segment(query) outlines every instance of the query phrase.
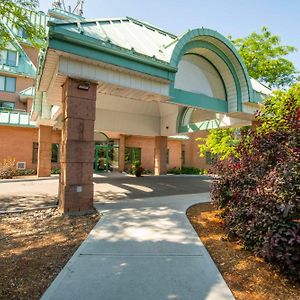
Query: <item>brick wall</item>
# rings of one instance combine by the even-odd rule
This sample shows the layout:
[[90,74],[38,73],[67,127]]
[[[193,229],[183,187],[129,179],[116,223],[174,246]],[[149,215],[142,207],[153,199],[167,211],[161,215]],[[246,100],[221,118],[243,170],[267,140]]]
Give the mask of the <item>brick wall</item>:
[[[26,161],[26,169],[36,169],[37,165],[32,163],[32,150],[33,142],[38,142],[38,128],[31,128],[8,126],[4,126],[0,125],[0,161],[4,158],[10,157],[14,157],[18,161]],[[52,133],[52,143],[60,143],[60,131],[54,130]],[[52,164],[52,167],[59,167],[59,164]]]
[[26,53],[29,58],[36,67],[37,67],[38,60],[38,56],[39,50],[33,47],[28,46],[23,44],[22,47],[23,49]]
[[[32,164],[32,146],[33,142],[38,142],[38,128],[31,128],[8,126],[4,126],[0,125],[0,160],[7,157],[14,157],[18,161],[26,161],[26,168],[36,168],[38,164]],[[185,144],[185,149],[186,153],[185,158],[185,166],[192,166],[200,168],[209,168],[210,166],[205,163],[205,158],[199,158],[198,142],[194,141],[198,137],[203,137],[208,133],[202,130],[201,132],[189,134],[191,140],[182,142],[174,140],[168,140],[169,158],[168,168],[179,167],[181,166],[181,144]],[[128,136],[127,135],[125,143],[126,147],[133,147],[142,148],[142,164],[144,168],[152,170],[154,169],[154,152],[155,144],[154,137]],[[52,133],[52,143],[60,143],[61,137],[61,132],[55,129]],[[52,164],[52,168],[59,167],[59,163],[57,164]]]
[[190,136],[190,140],[184,141],[183,143],[185,146],[186,155],[185,156],[185,166],[191,167],[195,167],[208,169],[212,166],[206,164],[206,159],[199,156],[199,149],[198,144],[200,143],[196,141],[196,138],[201,137],[205,137],[208,133],[208,131],[200,131],[198,132],[188,134],[189,138]]
[[[142,148],[142,166],[146,169],[154,170],[154,156],[155,142],[154,137],[128,136],[127,135],[125,143],[126,147],[131,147]],[[181,166],[181,142],[173,140],[168,140],[169,160],[168,168],[179,167]]]
[[181,141],[175,140],[168,140],[169,157],[169,161],[168,168],[181,167],[181,159],[182,161],[181,154],[181,145],[182,145]]
[[152,137],[128,136],[130,137],[127,136],[125,140],[125,147],[127,147],[142,148],[141,157],[142,162],[142,166],[146,169],[154,170],[154,138]]

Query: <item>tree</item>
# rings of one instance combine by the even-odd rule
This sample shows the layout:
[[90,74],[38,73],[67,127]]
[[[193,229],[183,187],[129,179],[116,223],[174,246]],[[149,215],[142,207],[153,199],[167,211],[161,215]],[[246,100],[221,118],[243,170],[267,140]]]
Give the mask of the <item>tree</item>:
[[36,11],[39,5],[39,0],[0,0],[0,37],[1,35],[0,44],[0,50],[6,47],[7,43],[9,43],[11,39],[9,32],[5,28],[5,24],[9,24],[9,26],[18,29],[16,30],[22,29],[26,32],[27,38],[30,42],[37,47],[42,47],[45,36],[45,31],[41,26],[37,27],[33,24],[31,22],[28,16],[27,12],[32,11]]
[[[264,100],[263,104],[264,104],[259,114],[256,118],[261,125],[256,129],[260,133],[269,133],[276,132],[284,130],[289,132],[294,129],[300,130],[300,84],[295,84],[287,91],[274,91],[272,95]],[[294,126],[298,121],[298,127]],[[293,127],[289,126],[294,123]]]
[[297,50],[295,47],[281,45],[281,41],[279,35],[272,35],[270,31],[267,27],[262,27],[261,33],[254,32],[244,38],[238,38],[234,40],[230,37],[229,37],[243,59],[251,77],[260,81],[270,88],[281,88],[292,85],[297,79],[297,75],[298,73],[293,63],[285,58],[285,56]]
[[[292,85],[297,79],[297,72],[293,63],[283,57],[297,50],[295,47],[281,45],[279,36],[272,35],[267,27],[263,27],[261,33],[252,33],[248,36],[244,38],[233,39],[229,37],[239,52],[244,61],[250,75],[252,77],[259,80],[270,88],[283,88]],[[206,138],[201,138],[197,140],[203,143],[199,144],[200,154],[203,157],[207,151],[212,153],[218,155],[221,160],[225,159],[232,155],[237,156],[236,147],[239,143],[239,138],[233,133],[237,130],[225,129],[218,129],[216,130],[211,130]],[[283,123],[286,116],[282,116],[282,112],[286,111],[283,103],[284,93],[278,91],[274,93],[274,97],[270,97],[264,100],[263,110],[261,116],[264,120],[264,124],[261,130],[271,126],[278,126]]]
[[208,151],[215,156],[218,156],[219,159],[223,160],[231,156],[236,156],[236,147],[239,143],[238,132],[235,128],[228,128],[226,129],[216,129],[210,130],[208,136],[205,138],[197,138],[196,140],[200,142],[199,149],[200,157],[204,157]]

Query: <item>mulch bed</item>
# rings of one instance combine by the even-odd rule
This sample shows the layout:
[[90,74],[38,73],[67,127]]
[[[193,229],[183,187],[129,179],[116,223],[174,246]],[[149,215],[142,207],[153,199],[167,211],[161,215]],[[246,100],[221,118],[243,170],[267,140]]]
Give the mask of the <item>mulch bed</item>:
[[299,284],[294,283],[284,276],[276,269],[261,259],[255,256],[250,252],[245,250],[235,241],[231,241],[227,239],[222,226],[222,222],[218,216],[219,211],[215,210],[211,204],[197,204],[189,209],[187,213],[189,219],[211,256],[217,265],[225,280],[235,297],[239,300],[291,300],[300,299],[300,288]]
[[61,216],[56,209],[43,210],[20,213],[9,214],[0,216],[0,299],[39,299],[43,293],[47,288],[89,233],[100,217],[98,213],[82,216],[70,217],[72,216]]

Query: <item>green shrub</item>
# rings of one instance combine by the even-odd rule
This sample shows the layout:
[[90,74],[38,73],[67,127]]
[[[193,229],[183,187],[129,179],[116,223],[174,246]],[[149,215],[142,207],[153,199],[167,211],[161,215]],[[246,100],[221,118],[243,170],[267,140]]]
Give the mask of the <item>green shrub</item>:
[[5,158],[1,161],[0,162],[0,179],[9,179],[13,178],[14,175],[15,177],[16,167],[16,162],[15,158]]
[[60,174],[60,168],[54,168],[52,169],[51,170],[51,174]]
[[22,170],[18,169],[17,171],[16,169],[15,176],[21,176],[32,175],[36,175],[37,173],[38,172],[34,169],[28,169]]
[[198,168],[194,167],[183,167],[181,168],[181,172],[182,174],[197,175],[202,174],[202,170]]
[[266,115],[267,121],[263,117],[259,119],[261,123],[256,132],[252,131],[243,137],[237,149],[238,157],[218,162],[214,167],[214,171],[218,176],[212,186],[212,198],[217,207],[222,209],[221,217],[224,221],[224,225],[229,235],[238,238],[245,248],[251,250],[256,254],[277,265],[286,273],[290,275],[295,279],[300,281],[300,153],[299,149],[300,135],[300,92],[297,101],[295,97],[289,97],[287,103],[283,104],[288,113],[280,113],[286,117],[279,123],[271,124],[270,114]]
[[147,169],[143,169],[142,174],[145,175],[152,175],[153,174],[153,170]]
[[181,168],[175,167],[170,169],[166,172],[169,174],[180,175],[180,174],[195,175],[208,174],[208,171],[204,169],[200,169],[195,167],[183,167]]
[[166,172],[169,174],[180,175],[181,173],[181,168],[180,168],[175,167],[170,169]]

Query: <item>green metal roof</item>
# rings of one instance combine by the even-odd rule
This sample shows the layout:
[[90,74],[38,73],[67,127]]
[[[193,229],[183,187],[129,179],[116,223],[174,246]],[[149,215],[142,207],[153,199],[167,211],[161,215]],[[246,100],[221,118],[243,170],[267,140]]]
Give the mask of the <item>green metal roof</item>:
[[49,9],[48,11],[48,15],[51,19],[52,20],[56,20],[57,23],[59,19],[62,22],[70,21],[85,20],[85,18],[76,14],[59,9]]
[[140,56],[150,61],[156,61],[165,64],[169,64],[169,56],[164,53],[164,46],[169,44],[178,38],[176,36],[161,29],[157,28],[152,25],[127,17],[123,18],[87,20],[66,23],[48,22],[51,25],[49,35],[50,39],[63,34],[65,39],[68,35],[70,37],[75,34],[78,41],[78,43],[87,41],[91,43],[93,42],[104,48],[113,49],[121,53],[131,56]]

